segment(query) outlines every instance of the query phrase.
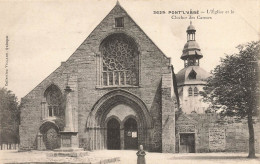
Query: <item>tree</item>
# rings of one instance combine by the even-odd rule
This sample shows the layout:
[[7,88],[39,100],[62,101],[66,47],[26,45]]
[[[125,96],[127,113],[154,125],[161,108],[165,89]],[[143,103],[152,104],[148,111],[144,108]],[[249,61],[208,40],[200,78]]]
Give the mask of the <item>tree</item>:
[[0,143],[6,142],[7,143],[18,143],[19,141],[19,127],[20,115],[17,98],[11,91],[6,89],[7,88],[0,88]]
[[216,66],[212,72],[211,71],[212,76],[208,80],[208,82],[202,94],[204,96],[204,100],[211,103],[211,110],[218,110],[222,115],[227,116],[235,116],[239,118],[247,118],[248,127],[249,133],[249,158],[255,158],[254,134],[254,130],[253,123],[254,125],[253,116],[258,115],[259,103],[258,101],[260,97],[259,95],[260,91],[259,86],[259,67],[258,65],[260,57],[260,41],[254,41],[243,45],[239,45],[238,48],[239,52],[235,54],[229,55],[222,59],[220,65]]

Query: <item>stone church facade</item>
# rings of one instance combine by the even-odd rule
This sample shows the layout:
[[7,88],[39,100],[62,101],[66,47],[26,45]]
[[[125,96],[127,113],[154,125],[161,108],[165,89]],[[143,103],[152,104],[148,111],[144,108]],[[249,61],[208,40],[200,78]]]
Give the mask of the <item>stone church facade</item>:
[[[62,62],[61,65],[22,99],[21,121],[19,129],[20,137],[20,149],[51,150],[66,146],[80,147],[89,150],[112,149],[137,149],[139,145],[143,145],[145,150],[151,151],[172,153],[179,152],[198,152],[221,151],[245,151],[248,137],[244,135],[247,130],[243,123],[236,124],[221,118],[214,114],[179,112],[179,103],[184,104],[180,91],[182,86],[177,73],[176,78],[170,60],[153,42],[125,11],[118,2],[116,5],[69,58],[66,62]],[[241,142],[239,146],[234,146],[234,139]],[[65,133],[74,135],[70,138],[66,137]],[[232,138],[236,133],[239,138]],[[239,127],[237,132],[233,126]],[[196,68],[190,70],[196,71]]]
[[72,89],[70,103],[72,110],[72,116],[73,131],[78,133],[77,135],[80,147],[84,147],[91,150],[104,149],[137,149],[138,145],[142,144],[146,150],[162,152],[175,152],[175,113],[174,111],[177,106],[173,92],[172,71],[170,60],[152,41],[141,29],[118,3],[95,29],[91,33],[66,62],[62,62],[60,66],[29,93],[22,99],[23,107],[21,114],[20,137],[20,149],[26,149],[30,148],[37,149],[54,149],[60,146],[60,139],[59,132],[64,130],[65,124],[65,114],[64,110],[66,107],[65,99],[66,94],[64,89],[68,86]]

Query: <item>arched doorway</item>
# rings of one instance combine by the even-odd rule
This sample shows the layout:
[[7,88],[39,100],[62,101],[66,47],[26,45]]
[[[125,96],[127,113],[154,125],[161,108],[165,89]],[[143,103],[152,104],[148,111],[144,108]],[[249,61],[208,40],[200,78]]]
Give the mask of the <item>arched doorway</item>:
[[132,118],[129,118],[125,121],[124,126],[124,139],[125,149],[138,149],[138,133],[137,124],[136,120]]
[[[86,129],[90,131],[90,133],[99,135],[96,138],[100,138],[101,144],[101,148],[111,149],[111,146],[109,145],[112,141],[109,140],[111,130],[109,130],[111,126],[108,126],[108,121],[109,123],[111,117],[115,116],[119,117],[117,115],[109,112],[115,107],[121,104],[123,104],[129,107],[133,110],[133,113],[127,113],[127,116],[123,118],[116,118],[120,126],[118,124],[117,139],[118,137],[117,149],[126,149],[124,137],[124,124],[128,118],[133,118],[138,124],[137,144],[141,144],[147,149],[149,149],[149,134],[152,127],[152,119],[150,114],[145,104],[140,98],[129,92],[121,89],[117,89],[109,92],[101,97],[93,107],[86,124]],[[95,135],[91,136],[89,141],[95,141],[93,142],[88,142],[92,149],[97,149],[100,145],[96,140]],[[93,127],[93,125],[100,127],[100,134],[97,134],[96,131],[99,131],[99,129]],[[127,147],[127,149],[131,149],[131,147]],[[123,124],[120,124],[122,120]],[[123,129],[121,131],[119,127]],[[138,148],[136,146],[134,149]]]
[[116,150],[120,149],[120,125],[118,121],[115,119],[113,118],[109,120],[107,124],[107,148],[109,149]]
[[46,149],[51,150],[56,149],[60,147],[60,139],[59,130],[57,126],[55,126],[55,124],[48,122],[44,123],[40,128],[40,132],[42,133],[43,137],[43,142],[46,148]]

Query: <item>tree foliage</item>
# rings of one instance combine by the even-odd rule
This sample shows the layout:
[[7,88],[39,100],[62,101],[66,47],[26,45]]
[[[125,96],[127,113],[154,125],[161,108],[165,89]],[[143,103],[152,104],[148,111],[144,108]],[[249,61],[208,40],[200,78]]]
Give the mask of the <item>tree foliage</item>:
[[260,91],[259,86],[259,67],[258,65],[260,56],[260,41],[256,42],[251,42],[247,44],[238,46],[239,53],[225,56],[227,57],[221,59],[221,64],[215,67],[215,69],[211,72],[212,76],[208,79],[208,83],[204,89],[204,93],[202,93],[205,101],[211,102],[212,106],[211,110],[220,110],[222,115],[233,116],[238,116],[242,118],[246,116],[251,109],[253,115],[257,114],[259,106],[258,100]]
[[20,115],[17,98],[11,91],[6,89],[7,88],[1,88],[0,91],[0,142],[18,143],[19,141],[19,125]]
[[239,118],[247,117],[249,136],[249,158],[255,158],[255,142],[254,135],[253,116],[258,115],[260,92],[259,83],[259,65],[258,67],[260,56],[260,41],[254,42],[254,41],[244,45],[240,45],[237,47],[240,52],[236,54],[228,55],[223,59],[221,59],[221,63],[212,71],[212,77],[209,78],[203,94],[205,101],[209,101],[212,105],[210,110],[217,110],[221,111],[221,114],[225,116],[236,116]]

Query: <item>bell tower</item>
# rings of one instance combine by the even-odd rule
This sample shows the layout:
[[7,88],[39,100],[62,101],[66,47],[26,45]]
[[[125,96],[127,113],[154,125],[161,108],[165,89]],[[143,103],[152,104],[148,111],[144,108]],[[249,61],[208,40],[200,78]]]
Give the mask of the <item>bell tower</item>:
[[203,91],[203,87],[207,84],[207,78],[211,75],[206,71],[200,67],[200,61],[203,57],[201,50],[197,42],[196,41],[196,30],[194,26],[193,27],[192,22],[191,21],[186,31],[187,35],[187,41],[184,46],[181,57],[180,57],[184,62],[184,68],[178,72],[176,76],[179,95],[180,101],[181,110],[185,113],[189,114],[192,113],[204,113],[208,106],[208,104],[204,103],[200,94],[199,95],[200,91]]
[[184,67],[193,66],[199,66],[199,60],[204,56],[201,53],[200,48],[197,42],[196,41],[195,36],[196,30],[194,26],[193,27],[192,22],[190,22],[190,24],[187,29],[186,31],[187,33],[187,43],[185,44],[181,58],[183,61],[184,59]]

